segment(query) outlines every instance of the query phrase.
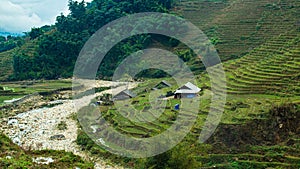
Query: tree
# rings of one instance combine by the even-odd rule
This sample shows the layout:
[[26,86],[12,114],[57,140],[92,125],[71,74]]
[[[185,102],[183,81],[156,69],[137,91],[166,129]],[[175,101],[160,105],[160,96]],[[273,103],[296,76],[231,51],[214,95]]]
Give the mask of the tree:
[[29,33],[30,39],[35,39],[41,35],[42,35],[42,31],[41,28],[32,28],[30,32]]
[[[169,3],[159,0],[95,0],[87,4],[83,1],[79,2],[73,0],[69,0],[69,6],[70,14],[66,16],[62,14],[56,18],[56,22],[54,26],[44,26],[40,28],[34,28],[27,34],[31,40],[36,39],[38,47],[38,54],[33,56],[29,53],[16,56],[14,61],[19,63],[14,64],[16,72],[15,77],[22,75],[22,79],[28,77],[47,78],[67,77],[72,76],[73,69],[77,58],[81,49],[90,36],[107,23],[126,15],[139,12],[167,12],[166,8]],[[126,57],[130,54],[147,47],[152,41],[150,35],[139,35],[128,38],[121,42],[111,49],[100,66],[98,74],[103,77],[111,77],[118,64]],[[146,25],[138,25],[139,29],[145,29]],[[23,70],[22,66],[28,68]],[[144,24],[148,24],[146,20]],[[34,74],[31,72],[37,72]]]

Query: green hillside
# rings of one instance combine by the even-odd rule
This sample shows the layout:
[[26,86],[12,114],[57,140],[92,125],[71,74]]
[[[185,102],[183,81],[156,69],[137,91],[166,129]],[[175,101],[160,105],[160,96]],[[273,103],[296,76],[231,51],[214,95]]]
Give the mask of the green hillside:
[[[29,38],[22,37],[21,40],[25,43],[12,49],[7,51],[1,52],[0,53],[0,81],[6,81],[10,79],[14,74],[14,67],[17,65],[14,65],[14,56],[22,54],[25,54],[25,52],[28,57],[33,57],[37,55],[38,54],[38,50],[37,41],[35,40],[29,40]],[[26,68],[24,68],[24,71],[26,71]]]
[[188,20],[189,20],[201,29],[212,39],[213,39],[220,56],[224,60],[243,56],[262,44],[275,37],[295,30],[299,31],[300,27],[299,21],[300,17],[300,2],[296,0],[282,0],[278,1],[272,0],[260,0],[256,1],[248,0],[244,1],[238,0],[227,0],[205,1],[181,0],[183,1],[177,2],[178,6],[176,11],[180,13]]
[[13,49],[15,50],[5,51],[7,52],[1,52],[0,55],[0,81],[2,81],[8,79],[9,76],[13,74],[13,58],[14,52],[17,50]]
[[[190,132],[179,145],[165,153],[154,157],[143,159],[124,158],[113,155],[94,143],[85,133],[80,130],[76,142],[86,151],[92,154],[129,167],[142,168],[246,168],[277,168],[292,169],[300,167],[300,121],[300,5],[300,0],[194,0],[158,1],[138,1],[133,5],[128,1],[107,1],[95,0],[87,6],[70,1],[71,14],[67,16],[60,15],[57,19],[57,23],[52,27],[33,29],[25,44],[20,47],[0,53],[0,81],[7,80],[48,79],[67,78],[72,76],[74,63],[81,48],[87,39],[99,28],[110,21],[125,15],[137,12],[154,11],[175,13],[190,21],[204,31],[216,48],[222,61],[225,70],[227,86],[226,90],[227,96],[223,114],[220,124],[211,138],[201,145],[197,142],[210,109],[212,93],[210,79],[199,58],[193,57],[193,53],[182,44],[178,43],[172,39],[156,35],[143,35],[129,38],[112,49],[99,69],[98,78],[108,78],[112,75],[117,64],[121,62],[128,54],[147,47],[156,47],[170,50],[184,58],[196,76],[197,85],[203,89],[200,94],[200,102],[197,120]],[[155,136],[167,130],[176,120],[178,112],[172,108],[181,101],[171,98],[166,101],[166,108],[159,118],[149,123],[134,122],[124,117],[119,112],[139,114],[143,113],[149,115],[145,118],[156,116],[149,110],[153,103],[148,100],[149,92],[160,81],[165,80],[174,86],[162,89],[161,94],[166,95],[175,91],[178,87],[171,78],[156,70],[150,70],[140,79],[141,83],[133,90],[138,96],[129,101],[138,111],[130,112],[125,108],[121,110],[109,102],[105,105],[84,107],[77,113],[88,113],[89,117],[94,110],[100,110],[103,117],[120,133],[137,138],[145,138]],[[69,87],[71,82],[63,83],[58,80],[41,82],[24,88],[21,82],[14,84],[16,82],[2,83],[23,95],[38,91],[51,91],[61,87]],[[22,156],[17,153],[17,158],[27,158],[20,164],[30,168],[33,164],[27,161],[31,157],[44,152],[26,152],[21,149]],[[6,136],[0,136],[0,145],[4,152],[9,152],[10,146],[14,151],[17,147],[7,140]],[[0,166],[8,163],[13,166],[17,164],[5,159],[3,154],[0,158]],[[221,72],[213,72],[212,76],[217,78]],[[184,112],[184,116],[191,117],[191,112]],[[50,152],[60,156],[65,156],[60,152]],[[114,139],[114,135],[108,135],[109,138]],[[12,97],[4,96],[2,100]]]
[[[295,96],[299,96],[299,87],[300,83],[299,79],[300,73],[300,66],[299,62],[300,58],[300,34],[297,32],[292,32],[283,34],[268,41],[262,45],[256,48],[241,58],[228,61],[228,62],[223,63],[225,69],[227,80],[227,88],[226,93],[236,95],[247,94],[262,94],[275,95],[284,97]],[[205,74],[200,81],[204,82],[210,81]],[[213,72],[213,76],[218,76],[218,72]]]
[[[300,30],[297,24],[300,18],[299,11],[300,5],[299,1],[288,0],[276,1],[189,1],[183,0],[176,2],[176,8],[172,11],[180,14],[194,23],[207,34],[216,46],[223,63],[226,72],[227,84],[227,99],[221,123],[213,136],[204,144],[197,144],[196,142],[210,108],[210,84],[208,75],[204,72],[197,75],[198,85],[204,89],[201,98],[201,102],[197,121],[190,133],[184,140],[182,144],[193,145],[194,149],[190,146],[180,152],[184,155],[189,148],[188,153],[196,159],[199,165],[204,168],[298,168],[300,163],[299,148],[299,101],[299,88]],[[124,134],[139,138],[152,137],[168,129],[173,123],[176,118],[176,111],[172,109],[178,100],[170,99],[163,114],[155,121],[148,123],[137,123],[124,118],[114,106],[100,106],[103,117],[113,125],[116,130]],[[137,113],[147,113],[152,116],[148,110],[151,103],[147,100],[150,88],[160,81],[151,79],[138,86],[134,91],[139,95],[130,101],[138,111]],[[175,166],[171,159],[190,161],[193,166],[192,159],[188,156],[176,156],[175,152],[181,144],[171,150],[161,155],[142,161],[143,166],[158,168],[153,161],[160,159],[166,159],[164,166],[171,168]],[[112,156],[88,139],[85,134],[81,133],[78,139],[78,144],[90,151],[94,151],[108,158],[116,159]],[[188,62],[192,67],[199,66],[199,60],[193,59]],[[175,90],[176,86],[164,89],[162,93]],[[134,163],[138,166],[142,162],[131,159],[130,163]],[[117,158],[117,161],[128,162],[128,159]],[[93,112],[91,107],[81,111]],[[214,72],[213,76],[218,77],[219,72]],[[155,47],[163,47],[157,43]],[[169,81],[172,79],[164,79]]]
[[[138,2],[133,6],[128,6],[128,2],[117,3],[113,3],[113,8],[110,10],[111,3],[107,1],[96,1],[86,6],[81,3],[70,2],[69,6],[71,10],[71,14],[67,16],[59,16],[55,25],[50,27],[45,26],[40,28],[35,28],[27,34],[31,40],[27,41],[26,44],[15,52],[0,53],[0,64],[4,66],[2,72],[12,73],[11,65],[12,61],[12,56],[15,56],[14,72],[11,78],[15,80],[36,79],[46,78],[47,79],[55,79],[61,77],[68,77],[72,76],[73,67],[80,50],[85,42],[95,31],[106,23],[127,14],[135,12],[155,11],[162,12],[167,12],[170,2],[163,3],[164,8],[160,8],[155,2],[143,3]],[[283,0],[279,1],[271,0],[248,1],[234,0],[209,0],[203,1],[187,0],[173,1],[173,7],[169,10],[173,13],[181,15],[186,19],[193,23],[206,33],[216,47],[220,57],[224,61],[241,57],[250,53],[265,43],[272,43],[271,40],[281,35],[292,36],[299,33],[300,27],[300,14],[299,10],[300,2],[296,0]],[[189,55],[189,52],[181,52],[181,45],[170,48],[170,39],[145,36],[140,36],[123,43],[116,47],[110,52],[99,70],[99,76],[103,78],[111,76],[115,67],[115,60],[118,64],[127,55],[133,52],[150,46],[164,48]],[[202,63],[197,59],[187,59],[193,71],[197,73],[203,70],[203,66],[198,66]],[[103,15],[107,15],[112,9],[116,12],[109,15],[109,19],[99,18],[96,16]],[[1,80],[7,79],[7,75],[0,75]],[[135,41],[140,43],[133,45],[128,41]],[[186,57],[190,58],[192,56],[181,56],[182,58]],[[279,43],[271,45],[281,45],[280,41]],[[291,40],[287,38],[282,40]],[[141,42],[147,42],[143,45]]]

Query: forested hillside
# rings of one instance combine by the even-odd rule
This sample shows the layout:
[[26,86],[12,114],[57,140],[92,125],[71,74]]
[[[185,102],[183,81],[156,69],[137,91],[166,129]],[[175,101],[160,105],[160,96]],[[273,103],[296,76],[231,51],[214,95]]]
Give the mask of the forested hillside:
[[[34,28],[26,34],[27,40],[9,40],[1,43],[2,46],[0,50],[4,51],[17,47],[18,49],[13,52],[9,52],[1,55],[1,61],[3,69],[9,73],[5,76],[1,76],[1,80],[51,79],[71,77],[76,59],[82,47],[92,34],[104,25],[113,20],[132,13],[153,11],[156,12],[171,12],[182,16],[193,23],[206,33],[216,47],[221,59],[224,61],[241,57],[245,55],[274,37],[291,32],[299,32],[300,23],[299,2],[295,0],[269,1],[233,1],[229,0],[205,1],[181,0],[183,1],[163,1],[159,0],[151,1],[118,1],[114,0],[106,1],[96,0],[91,3],[69,1],[70,14],[66,16],[61,15],[57,17],[55,25],[51,26],[44,26],[40,28]],[[197,73],[201,72],[204,68],[199,58],[193,57],[193,53],[186,49],[184,45],[180,45],[176,42],[172,41],[168,38],[156,35],[142,35],[132,37],[120,43],[109,52],[99,69],[99,78],[106,78],[111,76],[117,64],[128,55],[136,51],[150,46],[168,49],[180,55],[180,57],[189,63],[191,69]],[[160,77],[165,76],[160,72],[147,71],[143,74],[148,77],[154,75]],[[27,42],[22,46],[25,41]]]
[[[83,2],[69,1],[69,10],[72,12],[67,16],[61,15],[57,17],[55,25],[51,27],[47,26],[40,28],[33,28],[28,34],[31,40],[17,52],[15,54],[13,58],[14,62],[14,73],[11,77],[12,80],[37,79],[45,78],[46,79],[51,79],[71,77],[73,72],[73,68],[77,57],[81,49],[90,36],[107,23],[126,15],[139,12],[167,12],[171,5],[171,1],[152,0],[142,1],[133,1],[129,0],[123,1],[109,1],[95,0],[92,2],[87,4]],[[150,43],[141,43],[150,41],[150,36],[146,35],[140,35],[128,39],[120,43],[110,52],[100,68],[99,74],[103,77],[107,77],[112,75],[114,66],[126,56],[131,53],[146,47]]]

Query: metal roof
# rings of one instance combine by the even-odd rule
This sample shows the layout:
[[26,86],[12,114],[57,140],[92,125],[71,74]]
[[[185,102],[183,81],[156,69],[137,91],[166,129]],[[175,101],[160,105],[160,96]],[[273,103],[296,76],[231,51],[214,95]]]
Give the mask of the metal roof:
[[127,89],[125,90],[124,90],[115,95],[116,96],[121,94],[122,93],[123,93],[133,98],[134,97],[136,97],[136,94],[133,93]]
[[169,87],[173,86],[164,80],[163,80],[156,85],[155,86],[153,89],[155,89],[153,90],[157,89],[157,87],[161,84],[162,84],[168,87]]
[[164,80],[160,82],[164,84],[167,86],[171,87],[172,85],[167,82]]
[[[201,91],[202,90],[190,82],[187,82],[186,84],[182,86],[174,92],[176,93],[174,94],[181,93],[197,93]],[[189,89],[186,89],[187,88]]]

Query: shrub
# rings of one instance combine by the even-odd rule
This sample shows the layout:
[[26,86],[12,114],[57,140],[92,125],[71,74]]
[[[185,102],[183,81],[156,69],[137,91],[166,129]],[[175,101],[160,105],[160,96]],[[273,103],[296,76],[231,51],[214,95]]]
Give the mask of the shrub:
[[58,129],[61,130],[66,130],[67,128],[67,123],[65,121],[61,121],[57,126]]

